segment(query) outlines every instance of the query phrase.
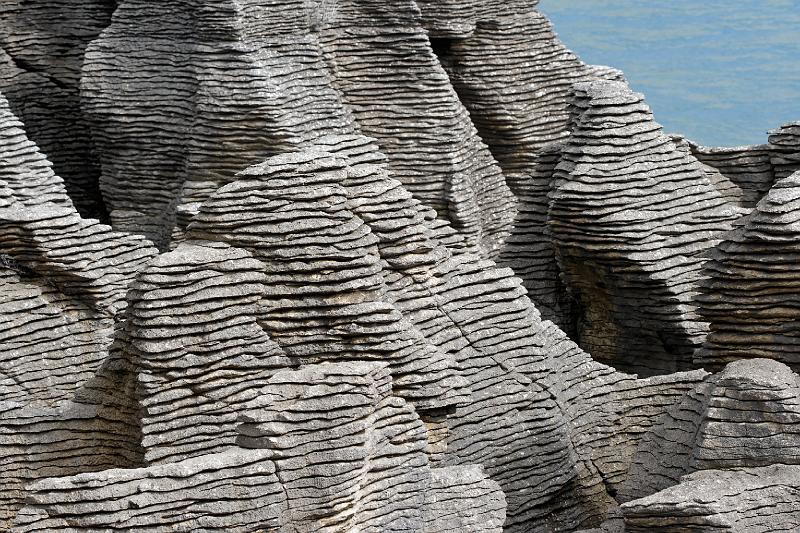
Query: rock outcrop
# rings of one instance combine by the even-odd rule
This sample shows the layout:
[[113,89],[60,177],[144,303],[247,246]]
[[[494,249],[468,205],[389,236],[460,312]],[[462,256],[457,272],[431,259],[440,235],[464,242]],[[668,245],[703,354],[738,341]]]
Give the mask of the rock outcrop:
[[[558,41],[548,20],[528,0],[244,0],[90,1],[70,10],[66,2],[11,1],[0,11],[0,119],[0,528],[18,533],[77,531],[232,531],[468,533],[549,533],[555,531],[790,531],[800,525],[800,380],[797,357],[795,268],[800,190],[797,123],[784,125],[762,146],[710,149],[662,132],[644,101],[614,68],[586,65]],[[80,215],[106,215],[112,226]]]
[[671,408],[651,431],[643,437],[632,463],[629,480],[620,492],[620,498],[625,501],[643,497],[677,484],[683,476],[701,470],[730,470],[743,467],[800,464],[800,377],[780,362],[763,360],[736,361],[694,389],[678,404]]
[[710,323],[710,331],[701,350],[695,356],[697,363],[712,368],[719,368],[728,362],[739,359],[764,357],[781,361],[789,365],[796,371],[800,370],[800,355],[797,348],[800,337],[800,312],[797,258],[800,251],[800,171],[779,181],[758,204],[752,213],[738,223],[737,229],[724,236],[724,240],[709,252],[710,261],[704,266],[705,278],[699,298],[701,316]]
[[744,468],[727,471],[702,471],[683,478],[679,484],[652,496],[623,505],[625,532],[647,532],[676,533],[686,531],[700,532],[737,531],[752,533],[764,533],[796,531],[800,525],[800,506],[797,495],[800,490],[800,466],[775,466],[760,468]]
[[110,22],[116,2],[112,0],[88,0],[76,4],[68,0],[8,0],[0,9],[0,89],[8,99],[12,110],[25,124],[27,133],[53,163],[55,171],[64,181],[68,192],[81,215],[97,218],[105,216],[105,208],[98,189],[99,168],[92,152],[91,132],[82,111],[79,90],[85,48]]
[[697,160],[676,147],[672,140],[663,134],[640,94],[634,93],[622,82],[596,81],[574,85],[571,137],[564,145],[551,188],[548,224],[566,285],[577,302],[577,337],[582,347],[599,360],[623,370],[652,374],[691,368],[693,351],[701,345],[708,327],[698,317],[695,299],[702,278],[703,252],[715,245],[745,211],[727,202],[707,178]]

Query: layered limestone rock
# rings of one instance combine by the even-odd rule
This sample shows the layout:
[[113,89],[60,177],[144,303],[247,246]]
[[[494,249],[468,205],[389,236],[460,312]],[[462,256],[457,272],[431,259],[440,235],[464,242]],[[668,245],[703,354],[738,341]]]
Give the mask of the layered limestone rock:
[[516,202],[499,167],[480,137],[432,49],[431,42],[422,26],[418,6],[411,0],[389,3],[378,0],[338,0],[336,16],[322,28],[320,36],[333,76],[333,83],[357,121],[362,132],[377,139],[386,156],[392,173],[414,196],[430,207],[465,237],[469,246],[481,248],[490,258],[496,256],[513,223]]
[[775,177],[776,181],[788,177],[792,174],[800,169],[800,121],[788,123],[770,132],[769,143],[771,150],[771,162],[774,169]]
[[695,299],[702,278],[703,252],[714,246],[744,211],[728,203],[709,181],[697,161],[680,149],[662,132],[640,94],[632,92],[623,82],[600,81],[575,84],[572,117],[572,134],[563,147],[552,186],[548,224],[564,279],[578,307],[577,334],[580,344],[596,358],[618,368],[649,374],[669,372],[691,366],[693,350],[702,344],[707,326],[698,318]]
[[0,100],[0,135],[4,140],[0,155],[0,197],[0,323],[0,466],[4,473],[0,482],[0,529],[6,529],[26,497],[25,485],[36,479],[140,464],[141,450],[136,407],[125,392],[132,392],[131,371],[114,349],[115,330],[124,310],[127,287],[139,269],[157,253],[145,239],[113,232],[110,227],[80,217],[67,196],[63,181],[52,172],[52,166],[25,134],[19,121],[9,111],[4,100]]
[[28,506],[19,513],[13,531],[62,531],[67,528],[101,532],[110,527],[120,531],[208,530],[251,531],[345,532],[356,529],[367,532],[400,531],[427,533],[446,533],[458,531],[497,533],[504,519],[504,498],[496,483],[488,480],[479,469],[432,469],[427,465],[425,428],[410,405],[391,394],[391,377],[382,363],[340,363],[308,366],[298,371],[277,372],[240,413],[239,446],[224,452],[141,469],[119,470],[40,481],[34,484]]
[[12,112],[4,95],[0,93],[0,178],[3,182],[2,187],[2,207],[6,207],[11,200],[27,206],[35,206],[41,204],[55,204],[68,207],[72,205],[63,182],[52,170],[52,165],[39,150],[37,145],[28,138],[23,125]]
[[391,361],[396,392],[422,410],[443,409],[458,403],[461,382],[453,357],[436,348],[385,298],[386,288],[377,243],[368,226],[348,210],[346,191],[340,184],[346,179],[345,161],[321,152],[310,151],[277,156],[240,174],[238,181],[221,189],[203,205],[189,228],[189,237],[223,241],[252,251],[265,265],[267,292],[261,300],[260,322],[290,357],[299,363],[352,359]]
[[773,151],[769,145],[735,147],[727,148],[711,148],[689,143],[692,154],[702,163],[715,169],[732,182],[741,193],[741,203],[744,207],[753,208],[767,192],[775,181],[775,174],[772,164]]
[[[554,148],[547,145],[568,136],[570,88],[573,83],[601,77],[619,78],[621,73],[608,69],[587,66],[558,40],[548,19],[533,9],[536,2],[505,3],[501,8],[486,2],[452,2],[445,6],[437,2],[424,2],[420,4],[424,23],[431,33],[433,46],[459,97],[466,107],[482,138],[503,170],[506,180],[519,201],[514,227],[499,259],[500,264],[511,267],[523,280],[529,295],[545,317],[564,327],[568,326],[570,310],[567,297],[558,277],[558,270],[551,243],[546,231],[547,197],[553,172]],[[458,4],[465,15],[454,17],[451,4]]]
[[79,87],[85,48],[110,22],[115,5],[114,0],[90,0],[76,4],[68,0],[9,0],[0,7],[0,69],[0,89],[8,99],[13,110],[25,123],[27,132],[53,163],[56,173],[63,178],[70,196],[82,216],[103,217],[105,212],[98,188],[99,169],[91,152],[91,133],[81,110]]
[[800,377],[783,364],[772,360],[756,359],[732,363],[692,391],[679,403],[674,406],[642,440],[633,460],[628,481],[619,493],[622,502],[644,497],[679,483],[684,475],[700,470],[731,470],[743,467],[759,467],[777,464],[800,464]]
[[159,256],[140,273],[130,290],[127,331],[129,341],[128,356],[137,369],[137,394],[142,410],[141,418],[145,458],[148,464],[161,464],[224,451],[233,447],[236,436],[237,417],[245,403],[253,399],[276,370],[290,364],[283,352],[258,324],[259,304],[267,290],[264,266],[245,251],[219,243],[185,244],[173,251]]
[[[101,187],[115,227],[146,234],[163,247],[169,243],[175,226],[184,227],[202,201],[246,166],[329,134],[366,132],[379,140],[398,179],[463,235],[473,249],[479,246],[488,254],[496,254],[514,219],[514,200],[493,158],[481,141],[432,52],[412,1],[392,6],[390,13],[368,2],[311,4],[306,2],[168,2],[157,5],[139,0],[126,0],[116,10],[113,23],[88,49],[82,82],[82,96],[102,165]],[[382,78],[368,74],[388,62],[392,66]],[[323,33],[326,65],[316,31]],[[405,56],[406,64],[394,60]]]
[[[18,532],[199,530],[317,532],[540,533],[588,528],[646,530],[797,529],[800,378],[775,358],[794,365],[792,267],[798,173],[788,178],[797,150],[796,123],[772,132],[769,146],[711,150],[662,133],[641,96],[630,91],[618,70],[585,65],[557,40],[548,21],[528,1],[232,0],[123,0],[103,33],[116,2],[90,2],[68,12],[65,3],[33,1],[1,7],[0,84],[11,100],[0,104],[0,340],[0,529]],[[68,196],[81,181],[63,182],[23,129],[50,140],[66,129],[56,169],[92,165],[89,149],[94,142],[102,165],[101,187],[114,229],[79,216]],[[74,111],[78,84],[93,140],[89,142]],[[700,370],[666,373],[743,358],[715,376]],[[90,195],[79,193],[74,204],[86,211]]]
[[90,120],[102,167],[101,187],[115,227],[147,235],[163,247],[169,243],[175,224],[185,225],[200,203],[243,168],[325,134],[349,132],[355,127],[330,84],[317,39],[309,33],[310,15],[303,2],[170,1],[157,3],[141,0],[121,1],[110,27],[87,49],[81,96]]
[[699,298],[701,315],[710,323],[710,332],[702,348],[695,356],[697,363],[712,368],[719,368],[729,361],[745,358],[763,357],[779,360],[791,366],[795,371],[800,370],[800,355],[797,350],[800,333],[800,305],[798,301],[798,281],[800,277],[797,260],[800,249],[800,171],[779,181],[758,204],[752,213],[740,222],[736,230],[729,233],[709,254],[711,260],[704,267],[706,280]]
[[[250,251],[265,265],[267,288],[259,321],[294,362],[380,360],[389,363],[395,393],[412,401],[427,425],[429,457],[446,465],[482,464],[490,476],[502,485],[508,504],[508,531],[539,531],[551,519],[565,527],[596,522],[613,504],[603,478],[624,480],[629,458],[649,420],[705,376],[701,372],[652,381],[638,380],[593,362],[550,323],[543,323],[512,273],[467,252],[454,256],[438,242],[413,198],[386,174],[385,159],[363,136],[322,138],[318,146],[338,155],[313,150],[277,157],[242,173],[238,182],[224,187],[202,206],[187,235],[191,242],[219,240]],[[591,449],[595,459],[587,464],[578,459]],[[614,457],[620,446],[631,451],[623,458]],[[472,395],[464,398],[463,378]]]
[[776,465],[762,468],[744,468],[725,471],[703,471],[684,477],[678,485],[643,499],[622,505],[626,532],[652,532],[675,533],[687,531],[700,532],[738,531],[751,533],[794,532],[800,527],[800,504],[797,496],[800,491],[800,466]]

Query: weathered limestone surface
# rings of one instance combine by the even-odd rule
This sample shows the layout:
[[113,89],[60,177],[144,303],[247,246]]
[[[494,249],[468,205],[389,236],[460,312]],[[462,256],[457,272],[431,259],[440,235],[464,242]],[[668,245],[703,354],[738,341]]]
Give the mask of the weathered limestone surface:
[[691,153],[701,162],[717,170],[732,182],[741,192],[741,202],[743,206],[751,208],[755,206],[775,182],[775,170],[772,164],[773,150],[770,145],[735,147],[728,148],[706,147],[689,142]]
[[[645,103],[613,68],[586,65],[558,41],[548,20],[527,0],[243,0],[93,1],[78,6],[37,0],[5,2],[0,17],[0,138],[0,529],[17,532],[108,531],[205,531],[490,533],[549,533],[557,531],[790,531],[799,528],[800,388],[796,357],[795,291],[798,124],[776,129],[762,147],[708,148],[662,132]],[[80,216],[108,212],[113,227]]]
[[480,469],[432,469],[427,465],[425,428],[411,406],[391,394],[391,379],[383,363],[327,363],[276,373],[258,392],[240,415],[238,446],[223,452],[141,469],[118,470],[36,482],[28,505],[19,513],[12,531],[104,531],[110,527],[122,531],[192,530],[332,532],[361,531],[372,532],[397,531],[439,533],[462,531],[497,533],[504,519],[504,497],[497,484],[488,480]]
[[757,359],[734,362],[689,393],[681,402],[669,409],[667,413],[649,433],[644,436],[634,457],[629,479],[620,492],[620,498],[625,501],[649,495],[678,483],[682,476],[697,471],[800,463],[800,377],[783,364],[772,360]]
[[548,224],[564,279],[577,304],[577,336],[581,345],[599,360],[613,364],[616,368],[650,374],[690,368],[693,351],[701,345],[708,327],[698,318],[695,298],[702,278],[703,252],[715,245],[745,211],[727,202],[708,179],[696,159],[676,147],[670,138],[664,135],[641,96],[620,82],[599,81],[575,84],[571,136],[564,144],[551,188]]
[[89,0],[76,3],[69,0],[7,0],[0,8],[0,89],[8,99],[14,112],[25,123],[27,133],[53,163],[56,173],[63,178],[68,192],[80,213],[85,216],[100,217],[106,215],[98,187],[99,168],[91,150],[91,133],[81,109],[79,86],[85,48],[109,24],[115,5],[114,0]]
[[800,171],[777,182],[750,214],[709,253],[710,261],[704,266],[705,278],[699,299],[701,315],[710,323],[710,331],[701,350],[694,355],[697,363],[712,368],[719,368],[727,362],[744,358],[764,357],[784,362],[796,371],[800,370],[800,354],[797,349],[800,338],[800,293],[798,261],[800,250]]
[[725,471],[701,471],[683,478],[679,484],[649,497],[622,505],[626,532],[651,532],[676,533],[685,531],[706,532],[732,531],[754,533],[791,532],[800,529],[800,502],[797,497],[800,490],[800,467],[793,465],[777,465],[761,468],[744,468]]

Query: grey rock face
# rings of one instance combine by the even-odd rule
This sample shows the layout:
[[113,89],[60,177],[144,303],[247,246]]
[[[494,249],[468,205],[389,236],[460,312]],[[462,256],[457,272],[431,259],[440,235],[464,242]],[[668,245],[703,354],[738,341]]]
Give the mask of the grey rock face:
[[682,401],[670,409],[654,428],[644,436],[634,457],[628,481],[620,492],[620,498],[625,501],[643,497],[678,483],[682,476],[700,470],[730,469],[778,464],[799,464],[800,457],[800,377],[783,364],[772,360],[756,359],[732,363],[721,372],[712,376],[688,394]]
[[91,151],[91,134],[81,109],[79,86],[85,48],[110,23],[115,4],[114,0],[89,0],[77,3],[66,0],[9,0],[0,8],[0,89],[8,99],[15,114],[24,121],[27,133],[53,163],[56,173],[63,178],[70,196],[81,214],[97,218],[105,214],[98,187],[99,169]]
[[[798,529],[800,385],[795,362],[794,271],[797,131],[793,122],[772,133],[768,146],[705,148],[662,132],[643,100],[614,68],[585,65],[558,41],[548,21],[528,1],[234,0],[88,2],[70,11],[63,2],[10,2],[0,9],[0,90],[0,192],[0,528],[18,533],[69,531],[197,531],[513,533]],[[81,217],[96,199],[78,191],[96,175],[72,172],[91,161],[94,148],[102,167],[100,186],[114,228]]]
[[735,531],[752,533],[786,531],[796,531],[800,524],[800,507],[797,496],[800,485],[800,467],[793,465],[777,465],[761,468],[744,468],[727,471],[704,471],[684,477],[680,484],[649,497],[622,505],[627,532],[680,532],[689,530],[699,532]]
[[779,181],[758,204],[752,213],[741,221],[736,230],[729,233],[709,254],[710,260],[704,268],[706,278],[699,298],[701,315],[710,323],[710,332],[702,348],[695,357],[699,363],[716,369],[730,361],[745,358],[764,357],[781,361],[789,365],[796,371],[800,368],[800,358],[797,353],[798,323],[799,315],[797,302],[797,254],[800,249],[800,232],[798,208],[800,204],[800,172]]
[[772,165],[773,149],[769,145],[723,148],[710,148],[690,143],[691,152],[699,161],[717,170],[732,182],[735,187],[741,191],[741,203],[744,207],[753,208],[775,182],[775,170]]
[[[489,481],[479,469],[432,469],[427,465],[425,428],[410,405],[391,395],[391,378],[382,363],[327,363],[293,371],[278,372],[262,387],[240,416],[238,447],[219,453],[141,469],[119,470],[41,481],[33,485],[30,503],[18,514],[13,532],[78,530],[103,531],[110,527],[122,531],[210,530],[251,531],[345,532],[356,529],[369,532],[400,531],[427,533],[446,533],[462,526],[477,532],[497,532],[504,519],[504,498],[496,483]],[[485,513],[476,521],[476,509]]]
[[581,345],[596,358],[622,369],[650,374],[690,368],[693,351],[701,345],[708,327],[699,319],[694,299],[702,278],[700,254],[715,245],[745,211],[728,203],[710,182],[695,159],[676,147],[662,132],[642,98],[620,82],[600,81],[575,84],[571,138],[565,143],[552,186],[548,223],[559,264],[572,295],[576,298],[579,311],[577,332]]

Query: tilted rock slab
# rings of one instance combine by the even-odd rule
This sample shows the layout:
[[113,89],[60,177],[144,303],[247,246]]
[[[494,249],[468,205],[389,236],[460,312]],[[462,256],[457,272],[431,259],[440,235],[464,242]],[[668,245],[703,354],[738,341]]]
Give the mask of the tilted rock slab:
[[779,360],[789,365],[796,371],[800,370],[800,354],[797,349],[800,332],[800,292],[798,288],[800,269],[797,265],[800,257],[800,171],[779,181],[758,204],[753,212],[740,223],[736,230],[725,235],[724,240],[709,253],[711,259],[704,267],[706,277],[699,300],[701,314],[710,324],[710,331],[702,348],[695,356],[697,363],[718,368],[728,362],[743,358],[763,357]]
[[12,112],[4,95],[0,93],[0,178],[3,182],[2,188],[7,190],[2,197],[6,200],[1,204],[4,208],[13,196],[14,201],[29,206],[44,204],[56,204],[69,207],[73,205],[66,193],[66,188],[62,179],[55,174],[52,168],[52,164],[39,150],[37,145],[28,138],[23,125]]
[[800,502],[797,497],[800,490],[800,466],[777,465],[761,468],[744,468],[724,471],[706,470],[684,477],[678,485],[648,497],[622,505],[626,532],[647,532],[676,533],[688,531],[703,533],[726,531],[748,533],[768,533],[797,531],[800,526]]
[[631,466],[628,482],[620,490],[619,496],[622,502],[644,497],[678,483],[682,476],[700,470],[730,469],[778,464],[800,464],[800,377],[783,364],[772,360],[756,359],[732,363],[692,391],[679,403],[670,409],[642,439]]

